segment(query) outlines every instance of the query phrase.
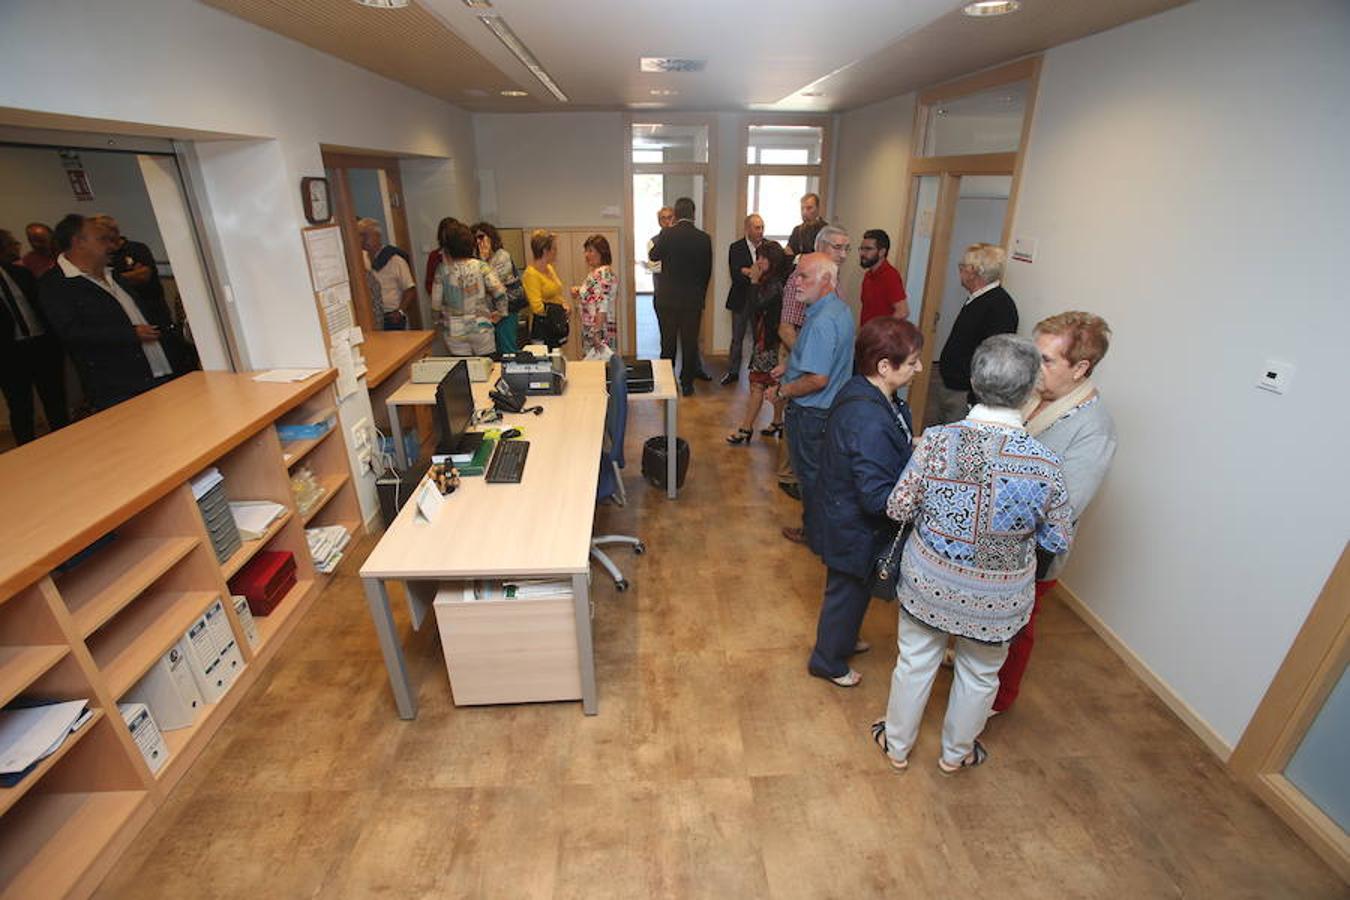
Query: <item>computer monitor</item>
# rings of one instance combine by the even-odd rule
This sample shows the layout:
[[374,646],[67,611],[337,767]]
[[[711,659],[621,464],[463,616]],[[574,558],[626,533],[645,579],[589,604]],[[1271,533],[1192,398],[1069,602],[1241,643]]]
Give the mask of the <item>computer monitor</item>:
[[472,448],[471,444],[481,443],[481,435],[469,431],[475,409],[468,368],[464,360],[459,360],[446,374],[437,385],[435,414],[439,431],[438,453],[469,452]]

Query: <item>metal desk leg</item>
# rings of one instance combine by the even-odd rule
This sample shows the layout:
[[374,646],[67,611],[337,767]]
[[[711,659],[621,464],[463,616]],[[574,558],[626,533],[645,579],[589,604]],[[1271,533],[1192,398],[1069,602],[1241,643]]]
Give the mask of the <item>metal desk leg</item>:
[[668,462],[667,467],[667,497],[674,500],[677,496],[677,411],[678,397],[673,397],[666,401],[666,437]]
[[[409,680],[401,646],[399,642],[391,611],[388,594],[382,580],[375,578],[363,578],[362,582],[394,695],[400,718],[407,720],[415,719],[417,715],[417,705],[416,698]],[[587,649],[589,657],[589,632],[587,638]]]
[[589,575],[584,573],[572,575],[577,640],[582,692],[583,712],[587,715],[598,715],[598,701],[594,663],[589,591]]
[[391,402],[386,402],[390,425],[392,439],[394,444],[394,452],[395,458],[401,470],[406,471],[408,464],[404,448],[404,441],[398,406]]

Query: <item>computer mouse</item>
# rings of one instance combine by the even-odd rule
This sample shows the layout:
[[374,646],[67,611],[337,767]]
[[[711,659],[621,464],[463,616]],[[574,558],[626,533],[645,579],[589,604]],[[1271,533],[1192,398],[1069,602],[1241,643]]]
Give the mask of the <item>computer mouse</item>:
[[500,436],[502,440],[508,440],[520,437],[522,433],[519,429],[511,428],[503,432],[502,432]]

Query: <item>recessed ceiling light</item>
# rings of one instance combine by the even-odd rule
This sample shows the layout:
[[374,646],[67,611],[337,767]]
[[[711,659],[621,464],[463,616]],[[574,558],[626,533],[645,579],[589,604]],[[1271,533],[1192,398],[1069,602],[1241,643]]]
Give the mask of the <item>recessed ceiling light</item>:
[[499,92],[502,97],[524,97],[529,96],[528,92],[521,90],[503,90]]
[[472,9],[487,9],[492,7],[490,0],[464,0],[465,5]]
[[824,93],[820,91],[801,91],[801,96],[810,98],[814,98],[823,97]]
[[679,90],[665,89],[650,89],[649,94],[653,96],[675,96],[679,94]]
[[706,60],[700,59],[659,57],[640,57],[640,72],[702,72],[706,66]]
[[361,5],[374,8],[389,9],[403,8],[408,6],[409,0],[356,0]]
[[976,0],[965,5],[962,10],[963,14],[972,17],[988,17],[1004,15],[1017,11],[1021,5],[1020,0]]

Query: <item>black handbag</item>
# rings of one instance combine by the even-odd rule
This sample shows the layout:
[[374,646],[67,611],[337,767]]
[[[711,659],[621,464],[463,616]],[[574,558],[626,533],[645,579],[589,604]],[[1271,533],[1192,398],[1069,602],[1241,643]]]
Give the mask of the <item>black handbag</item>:
[[513,280],[506,285],[507,295],[507,314],[516,315],[528,306],[528,302],[518,268],[513,264]]
[[531,338],[535,341],[544,343],[551,348],[560,346],[567,341],[570,333],[570,326],[567,311],[561,304],[549,303],[545,302],[545,312],[534,317]]

